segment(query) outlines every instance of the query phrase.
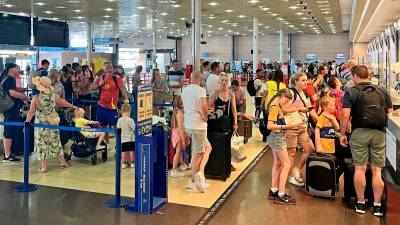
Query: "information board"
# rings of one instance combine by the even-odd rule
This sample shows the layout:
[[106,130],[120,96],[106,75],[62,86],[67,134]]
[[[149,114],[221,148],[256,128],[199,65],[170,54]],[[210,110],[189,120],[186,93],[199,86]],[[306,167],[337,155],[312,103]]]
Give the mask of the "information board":
[[136,111],[137,109],[136,116],[136,120],[135,120],[137,124],[136,129],[136,135],[151,135],[152,131],[152,120],[153,102],[152,97],[153,99],[153,94],[151,88],[151,86],[144,86],[137,88],[137,92]]

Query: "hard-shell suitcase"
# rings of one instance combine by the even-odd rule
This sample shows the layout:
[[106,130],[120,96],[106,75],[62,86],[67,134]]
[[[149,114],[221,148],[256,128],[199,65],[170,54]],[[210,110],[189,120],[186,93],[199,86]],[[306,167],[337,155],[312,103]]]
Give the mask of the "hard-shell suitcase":
[[244,137],[244,142],[245,144],[249,141],[247,140],[252,137],[252,122],[251,120],[243,119],[239,119],[238,122],[238,131],[239,135]]
[[305,188],[307,192],[315,196],[331,198],[335,198],[338,188],[337,165],[335,158],[333,156],[319,153],[317,153],[307,157],[306,162],[306,179]]
[[230,176],[231,172],[231,143],[230,138],[231,140],[230,132],[208,132],[208,139],[212,147],[212,150],[205,168],[205,176],[208,178],[213,178],[220,179],[224,181]]

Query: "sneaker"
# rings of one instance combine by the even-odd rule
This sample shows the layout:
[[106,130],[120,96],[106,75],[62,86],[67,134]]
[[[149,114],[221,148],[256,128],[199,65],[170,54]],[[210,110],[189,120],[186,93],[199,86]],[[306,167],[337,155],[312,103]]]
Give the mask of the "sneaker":
[[[355,205],[355,209],[357,213],[364,214],[365,214],[366,208],[365,203],[361,203],[357,202]],[[375,211],[374,212],[375,214]]]
[[299,187],[303,187],[304,185],[304,183],[303,182],[299,182],[295,177],[289,177],[288,179],[289,183],[293,184],[294,185]]
[[279,204],[291,205],[295,205],[296,204],[296,200],[292,199],[289,195],[286,194],[282,196],[277,195],[279,196],[274,200],[274,203]]
[[375,216],[382,217],[384,215],[383,210],[383,208],[380,204],[379,206],[375,205],[373,207],[373,215]]
[[205,179],[204,176],[200,173],[202,172],[198,172],[197,174],[196,172],[195,179],[195,184],[196,188],[199,192],[204,193],[205,191],[205,187],[203,185],[204,181],[205,183]]
[[133,162],[130,163],[130,168],[135,168],[135,163]]
[[184,177],[185,175],[185,174],[177,170],[171,170],[170,172],[170,176],[174,178],[180,177]]
[[301,178],[300,169],[299,170],[296,166],[294,169],[293,167],[293,171],[295,179],[300,183],[304,183],[304,180]]
[[187,187],[189,189],[193,189],[195,182],[191,182],[193,181],[190,179]]
[[185,171],[190,169],[190,167],[185,164],[182,164],[179,168],[180,171]]
[[202,184],[204,188],[205,189],[209,189],[211,185],[209,183],[203,182],[203,184]]
[[98,145],[100,146],[96,146],[96,150],[101,150],[107,148],[103,145]]
[[123,164],[122,162],[122,169],[126,169],[128,165],[127,164],[125,161]]
[[267,199],[270,200],[274,200],[278,198],[279,198],[278,191],[274,192],[271,190],[269,190],[269,192],[267,196]]
[[3,157],[3,162],[6,163],[19,163],[20,161],[20,159],[12,155],[10,155],[10,156],[6,158],[4,154]]

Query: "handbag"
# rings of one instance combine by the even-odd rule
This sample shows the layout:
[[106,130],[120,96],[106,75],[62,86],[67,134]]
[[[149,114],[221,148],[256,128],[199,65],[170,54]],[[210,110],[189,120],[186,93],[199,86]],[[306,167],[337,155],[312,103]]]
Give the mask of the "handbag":
[[42,112],[42,113],[45,117],[47,124],[52,125],[59,125],[60,122],[60,118],[57,112],[54,111],[49,113],[44,112],[46,111],[42,104],[41,105],[40,101],[38,96],[38,105]]
[[233,161],[240,162],[246,159],[247,157],[246,153],[245,152],[244,137],[240,136],[239,135],[237,131],[234,131],[231,140],[231,149],[232,157]]

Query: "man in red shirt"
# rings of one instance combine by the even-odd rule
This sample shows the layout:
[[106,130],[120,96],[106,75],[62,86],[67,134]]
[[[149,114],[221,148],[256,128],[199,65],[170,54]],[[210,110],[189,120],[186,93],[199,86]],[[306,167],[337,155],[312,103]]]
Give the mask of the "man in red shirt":
[[125,88],[122,79],[114,73],[114,68],[112,63],[106,62],[104,66],[105,68],[105,73],[102,77],[98,77],[92,86],[92,90],[100,89],[99,99],[98,103],[97,112],[97,119],[103,127],[111,126],[115,126],[117,124],[118,116],[118,107],[119,95],[120,90],[124,98],[124,103],[129,103],[129,99]]

